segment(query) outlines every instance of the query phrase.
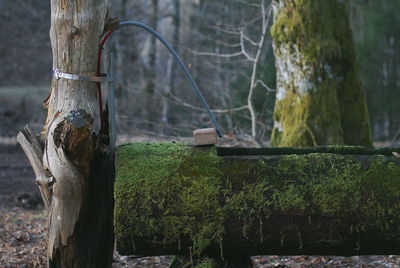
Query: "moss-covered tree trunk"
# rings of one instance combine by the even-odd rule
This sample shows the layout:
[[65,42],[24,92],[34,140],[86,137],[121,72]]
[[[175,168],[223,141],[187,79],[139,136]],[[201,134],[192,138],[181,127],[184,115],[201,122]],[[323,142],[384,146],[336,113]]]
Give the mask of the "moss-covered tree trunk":
[[121,147],[118,152],[117,163],[117,177],[115,195],[115,227],[118,251],[123,254],[148,255],[184,255],[222,257],[226,260],[255,255],[314,255],[400,254],[400,159],[393,157],[392,150],[368,150],[357,147],[332,147],[312,149],[232,149],[209,147],[196,147],[175,143],[138,143]]
[[333,144],[343,144],[368,146],[372,145],[369,119],[364,92],[362,88],[355,57],[353,44],[345,1],[333,0],[273,0],[274,24],[271,30],[276,61],[277,75],[277,85],[276,104],[274,114],[274,126],[271,139],[274,146],[304,147],[309,146]]
[[[47,100],[48,115],[41,140],[27,128],[19,134],[18,139],[26,152],[37,176],[36,182],[39,186],[49,211],[48,260],[48,267],[76,268],[81,267],[111,267],[113,243],[112,213],[113,209],[113,160],[109,151],[109,139],[105,130],[97,136],[94,124],[99,109],[96,83],[85,81],[75,81],[62,78],[53,78],[50,95]],[[53,55],[53,70],[58,69],[62,72],[80,75],[97,76],[97,52],[99,48],[99,37],[104,31],[108,14],[109,0],[51,0],[51,28],[50,33]]]

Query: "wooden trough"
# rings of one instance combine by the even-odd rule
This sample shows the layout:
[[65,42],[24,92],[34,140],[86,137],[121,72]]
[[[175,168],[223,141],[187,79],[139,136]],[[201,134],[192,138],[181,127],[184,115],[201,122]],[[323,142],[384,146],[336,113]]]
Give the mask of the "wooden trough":
[[150,255],[181,255],[224,256],[285,255],[335,255],[400,254],[400,159],[391,154],[400,150],[392,148],[370,150],[358,147],[321,147],[305,149],[281,148],[248,149],[240,148],[219,148],[214,146],[196,147],[180,143],[136,143],[119,147],[117,157],[117,175],[115,187],[115,228],[117,248],[121,254]]

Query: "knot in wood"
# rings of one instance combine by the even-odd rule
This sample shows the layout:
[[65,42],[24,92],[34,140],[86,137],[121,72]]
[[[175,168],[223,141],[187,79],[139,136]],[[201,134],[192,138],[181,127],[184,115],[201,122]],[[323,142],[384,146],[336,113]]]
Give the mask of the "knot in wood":
[[71,30],[71,35],[78,35],[80,33],[80,29],[78,27],[74,26],[73,26]]

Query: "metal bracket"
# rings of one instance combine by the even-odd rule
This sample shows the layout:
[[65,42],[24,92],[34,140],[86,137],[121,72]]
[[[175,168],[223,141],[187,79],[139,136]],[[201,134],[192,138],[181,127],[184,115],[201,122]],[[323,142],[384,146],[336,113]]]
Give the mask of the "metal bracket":
[[102,82],[112,82],[114,81],[114,77],[110,76],[110,77],[106,74],[102,74],[102,76],[95,76],[81,75],[73,74],[62,72],[58,69],[54,69],[56,70],[53,70],[53,78],[57,80],[60,79],[64,79],[78,81],[84,81],[101,83]]

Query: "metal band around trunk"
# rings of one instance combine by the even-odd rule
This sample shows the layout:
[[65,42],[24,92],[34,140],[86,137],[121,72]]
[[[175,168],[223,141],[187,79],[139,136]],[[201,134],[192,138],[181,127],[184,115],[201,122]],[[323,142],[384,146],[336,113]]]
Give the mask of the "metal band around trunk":
[[81,75],[73,74],[62,72],[58,69],[54,69],[56,70],[53,70],[53,78],[56,79],[65,79],[77,81],[81,81],[98,82],[112,82],[114,81],[114,77],[108,77],[107,74],[104,74],[104,76],[95,76]]

